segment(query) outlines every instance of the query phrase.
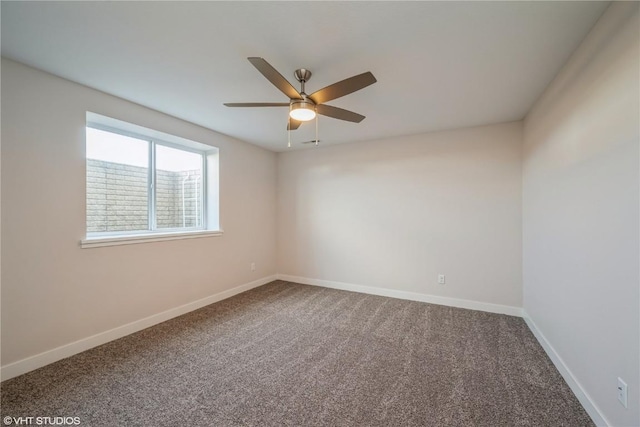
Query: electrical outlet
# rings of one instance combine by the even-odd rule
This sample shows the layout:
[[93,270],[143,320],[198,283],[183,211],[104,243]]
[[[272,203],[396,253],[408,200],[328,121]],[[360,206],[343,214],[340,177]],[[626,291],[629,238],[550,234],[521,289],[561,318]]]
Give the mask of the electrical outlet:
[[439,274],[438,277],[438,283],[441,284],[445,284],[445,275],[443,274]]
[[622,379],[618,377],[618,385],[617,387],[618,399],[625,408],[629,407],[628,406],[627,391],[627,385]]
[[256,270],[256,266],[255,262],[252,262],[250,265],[250,267],[251,271],[255,271]]

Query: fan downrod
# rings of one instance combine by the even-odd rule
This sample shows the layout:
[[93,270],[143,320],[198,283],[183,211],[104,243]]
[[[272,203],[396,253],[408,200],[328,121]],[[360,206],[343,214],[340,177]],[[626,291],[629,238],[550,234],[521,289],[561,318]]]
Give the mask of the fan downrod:
[[294,75],[297,81],[301,82],[301,95],[302,93],[304,99],[306,99],[305,88],[305,83],[308,82],[311,77],[312,74],[310,70],[303,68],[295,70]]

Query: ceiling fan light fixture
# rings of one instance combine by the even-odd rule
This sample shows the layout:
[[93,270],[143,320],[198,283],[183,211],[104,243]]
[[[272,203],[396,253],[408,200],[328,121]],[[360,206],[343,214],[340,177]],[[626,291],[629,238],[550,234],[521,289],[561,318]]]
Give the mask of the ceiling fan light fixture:
[[293,119],[301,122],[313,120],[316,116],[315,106],[313,103],[303,100],[298,101],[293,101],[291,104],[289,116]]
[[312,74],[310,70],[303,68],[294,71],[295,78],[301,85],[300,92],[272,66],[264,58],[256,57],[248,57],[249,61],[264,77],[287,97],[290,102],[262,102],[240,103],[224,103],[228,107],[289,107],[289,119],[287,125],[288,134],[290,139],[290,131],[298,129],[304,123],[315,119],[316,131],[316,146],[317,144],[318,114],[329,117],[349,122],[358,123],[365,119],[365,116],[346,110],[325,104],[326,102],[339,98],[367,87],[377,81],[371,72],[366,72],[340,81],[316,91],[309,95],[305,94],[305,85],[310,79]]

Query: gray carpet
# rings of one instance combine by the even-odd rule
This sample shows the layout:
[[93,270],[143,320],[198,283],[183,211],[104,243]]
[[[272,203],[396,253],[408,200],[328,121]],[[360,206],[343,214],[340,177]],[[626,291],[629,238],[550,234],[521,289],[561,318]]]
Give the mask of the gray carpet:
[[520,318],[277,281],[2,383],[1,416],[77,416],[83,426],[404,426],[587,426],[593,423]]

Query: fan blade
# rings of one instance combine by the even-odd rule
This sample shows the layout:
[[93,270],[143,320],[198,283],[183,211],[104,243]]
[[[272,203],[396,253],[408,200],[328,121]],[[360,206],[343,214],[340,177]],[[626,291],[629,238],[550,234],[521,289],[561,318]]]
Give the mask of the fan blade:
[[294,119],[289,118],[289,122],[287,126],[287,130],[294,130],[298,129],[302,122]]
[[268,80],[281,91],[291,99],[300,99],[302,98],[300,94],[283,76],[264,59],[259,57],[249,57],[248,59],[263,75]]
[[336,107],[330,106],[325,104],[316,105],[316,113],[326,116],[342,120],[358,123],[365,119],[365,116],[358,114],[354,112]]
[[224,105],[228,107],[287,107],[291,104],[287,103],[225,103]]
[[365,73],[346,79],[326,87],[315,92],[309,96],[316,104],[321,104],[357,91],[374,83],[377,81],[371,72],[365,72]]

